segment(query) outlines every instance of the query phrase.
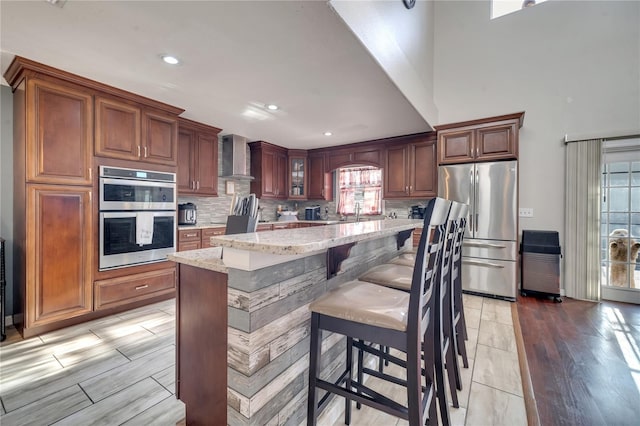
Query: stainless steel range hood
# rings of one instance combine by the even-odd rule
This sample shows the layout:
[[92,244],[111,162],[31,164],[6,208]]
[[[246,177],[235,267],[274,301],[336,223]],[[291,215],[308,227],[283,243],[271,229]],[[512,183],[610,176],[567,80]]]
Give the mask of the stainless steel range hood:
[[230,134],[222,136],[222,161],[223,159],[222,166],[223,174],[222,178],[242,180],[252,180],[255,178],[248,174],[247,138],[237,135]]

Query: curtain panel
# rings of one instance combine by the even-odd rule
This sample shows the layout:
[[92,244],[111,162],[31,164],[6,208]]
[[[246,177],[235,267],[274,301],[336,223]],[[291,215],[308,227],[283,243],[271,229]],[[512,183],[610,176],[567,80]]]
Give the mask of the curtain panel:
[[564,283],[566,295],[573,298],[598,301],[601,297],[600,283],[601,271],[600,246],[600,216],[602,139],[583,140],[566,144],[565,213],[565,245],[564,254],[565,258]]

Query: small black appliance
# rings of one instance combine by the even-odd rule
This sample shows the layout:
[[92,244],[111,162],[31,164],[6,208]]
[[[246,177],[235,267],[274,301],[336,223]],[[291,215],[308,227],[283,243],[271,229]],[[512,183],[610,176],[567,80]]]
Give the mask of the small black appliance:
[[195,204],[191,203],[187,203],[183,204],[178,204],[178,225],[195,225],[197,218],[197,208]]
[[426,206],[424,205],[415,205],[411,206],[411,218],[416,219],[423,219],[426,208]]
[[305,209],[305,220],[321,220],[320,208],[319,204],[315,206],[307,207]]

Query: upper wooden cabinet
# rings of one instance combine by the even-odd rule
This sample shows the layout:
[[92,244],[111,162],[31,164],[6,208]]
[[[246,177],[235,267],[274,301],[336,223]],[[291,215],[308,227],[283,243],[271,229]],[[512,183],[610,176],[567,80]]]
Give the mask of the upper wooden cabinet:
[[310,152],[307,159],[308,161],[309,179],[307,200],[323,200],[330,201],[333,199],[332,188],[332,178],[331,173],[327,172],[325,165],[325,153],[321,152]]
[[309,178],[307,166],[307,150],[288,150],[288,199],[295,199],[306,200],[308,197],[308,184]]
[[389,146],[386,150],[384,173],[384,198],[430,198],[436,196],[437,190],[436,140],[435,135],[411,142]]
[[96,107],[96,127],[95,136],[96,154],[115,158],[128,159],[139,159],[138,151],[141,147],[141,109],[137,106],[118,100],[101,96],[97,96],[95,101]]
[[332,171],[338,168],[359,165],[367,165],[377,167],[382,167],[383,163],[383,148],[379,145],[366,145],[362,146],[351,146],[347,148],[332,149],[326,153],[327,165],[327,170]]
[[[92,181],[92,166],[93,100],[90,92],[80,86],[31,78],[17,88],[16,102],[26,102],[26,115],[15,121],[16,133],[24,136],[25,146],[17,146],[17,157],[26,161],[22,164],[16,163],[16,167],[22,168],[26,167],[26,181],[36,183],[70,184],[89,185]],[[19,154],[21,150],[27,150],[23,155]]]
[[273,199],[288,199],[287,180],[287,150],[278,146],[262,141],[250,143],[251,157],[251,172],[255,179],[250,184],[250,189],[258,198]]
[[518,153],[518,141],[519,129],[522,125],[524,112],[464,122],[436,126],[438,137],[438,164],[445,164],[512,159],[517,159]]
[[177,181],[179,194],[185,194],[209,196],[218,196],[218,133],[222,130],[186,119],[180,118],[179,123],[178,150],[178,162]]
[[177,117],[167,114],[114,98],[102,96],[96,96],[96,130],[95,135],[96,155],[105,157],[146,162],[173,166],[177,165]]

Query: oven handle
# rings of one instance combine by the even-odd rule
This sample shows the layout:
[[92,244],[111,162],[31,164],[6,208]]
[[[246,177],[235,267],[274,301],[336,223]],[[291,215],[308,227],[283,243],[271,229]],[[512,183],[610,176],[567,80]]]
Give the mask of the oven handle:
[[[119,211],[115,212],[100,212],[101,217],[106,218],[122,218],[131,217],[135,218],[137,214],[137,211]],[[154,217],[175,217],[177,216],[176,212],[172,211],[151,211]]]
[[101,185],[107,184],[122,185],[142,186],[151,187],[156,187],[175,188],[176,184],[171,182],[144,181],[139,180],[121,179],[107,178],[101,177],[100,180]]

